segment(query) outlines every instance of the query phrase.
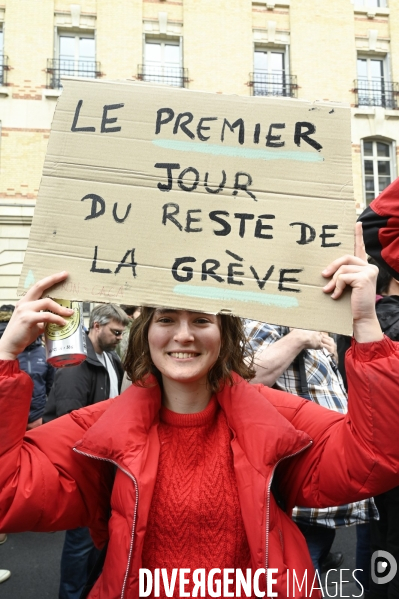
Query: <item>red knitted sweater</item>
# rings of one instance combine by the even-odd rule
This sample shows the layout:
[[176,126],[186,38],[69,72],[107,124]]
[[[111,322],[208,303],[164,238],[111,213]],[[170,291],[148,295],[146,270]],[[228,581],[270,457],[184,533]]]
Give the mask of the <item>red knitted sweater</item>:
[[[169,582],[173,568],[189,568],[191,573],[185,576],[191,580],[193,570],[204,567],[207,572],[213,568],[241,568],[244,572],[250,563],[250,552],[242,519],[233,464],[233,456],[230,446],[231,434],[224,414],[213,397],[205,410],[195,414],[178,414],[165,408],[161,409],[159,430],[160,448],[159,465],[144,543],[142,567],[152,571],[156,568],[167,568]],[[166,597],[161,576],[160,597]],[[177,578],[174,597],[179,597],[179,583]],[[186,585],[185,590],[189,592],[193,585]]]

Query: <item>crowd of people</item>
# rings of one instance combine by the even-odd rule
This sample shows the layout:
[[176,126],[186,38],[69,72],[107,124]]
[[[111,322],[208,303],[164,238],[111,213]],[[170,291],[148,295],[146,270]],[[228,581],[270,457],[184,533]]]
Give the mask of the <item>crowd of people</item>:
[[[285,597],[287,572],[323,571],[340,566],[345,556],[330,552],[337,527],[358,524],[360,582],[368,599],[399,598],[399,575],[385,585],[373,585],[369,570],[371,553],[383,548],[399,560],[399,451],[396,428],[399,417],[395,402],[399,368],[399,294],[399,283],[390,272],[367,261],[361,227],[357,225],[355,255],[338,258],[321,273],[326,279],[325,291],[336,301],[349,286],[354,327],[353,340],[338,338],[326,333],[295,329],[228,316],[180,310],[101,305],[92,310],[87,334],[88,358],[80,365],[55,371],[46,362],[41,337],[46,323],[63,324],[71,311],[42,296],[47,288],[68,277],[62,272],[35,284],[17,305],[0,307],[0,447],[0,543],[5,542],[7,532],[67,530],[61,561],[60,599],[137,599],[140,570],[172,569],[278,569],[278,580],[273,590]],[[0,582],[7,580],[11,572],[0,569]],[[259,581],[259,590],[266,591],[266,578]],[[311,593],[302,596],[320,597],[318,587]]]

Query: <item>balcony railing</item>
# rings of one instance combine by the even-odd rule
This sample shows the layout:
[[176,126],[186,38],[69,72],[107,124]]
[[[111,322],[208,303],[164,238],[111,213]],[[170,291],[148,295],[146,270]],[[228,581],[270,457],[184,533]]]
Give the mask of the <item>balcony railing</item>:
[[100,63],[95,61],[82,60],[66,59],[47,59],[47,87],[49,88],[56,89],[62,87],[61,81],[60,80],[62,76],[73,76],[91,78],[96,78],[101,76]]
[[286,75],[284,71],[275,71],[272,73],[265,71],[258,70],[250,74],[250,79],[249,84],[252,88],[254,96],[279,96],[296,97],[297,83],[296,76],[292,75]]
[[399,83],[388,81],[383,78],[373,79],[361,78],[354,81],[354,92],[356,96],[355,102],[357,106],[377,106],[392,109],[398,108]]
[[184,68],[160,65],[138,65],[137,79],[144,81],[163,84],[176,87],[187,87],[189,80],[188,73],[188,69]]
[[1,54],[0,55],[0,86],[4,86],[7,85],[7,71],[9,70],[8,61],[8,56]]

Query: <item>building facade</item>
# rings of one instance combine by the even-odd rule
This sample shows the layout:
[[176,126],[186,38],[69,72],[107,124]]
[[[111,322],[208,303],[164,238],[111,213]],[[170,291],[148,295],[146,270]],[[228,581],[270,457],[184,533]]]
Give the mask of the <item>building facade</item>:
[[86,0],[73,4],[60,0],[2,0],[0,13],[0,303],[15,303],[17,286],[40,180],[55,104],[61,92],[61,77],[68,76],[94,78],[142,80],[191,89],[226,94],[287,96],[310,100],[326,100],[344,102],[352,106],[352,141],[354,200],[359,212],[397,176],[396,158],[399,136],[399,0],[179,0]]

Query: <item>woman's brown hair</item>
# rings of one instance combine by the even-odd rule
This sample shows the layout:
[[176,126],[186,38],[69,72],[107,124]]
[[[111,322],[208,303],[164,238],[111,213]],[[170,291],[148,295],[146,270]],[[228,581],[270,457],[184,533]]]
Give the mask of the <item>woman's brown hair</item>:
[[[248,381],[256,375],[253,366],[253,353],[247,341],[241,319],[237,317],[228,315],[219,315],[221,335],[221,347],[218,359],[208,373],[208,382],[212,392],[218,392],[226,382],[233,384],[232,373],[235,372]],[[160,382],[160,373],[151,360],[148,338],[148,330],[156,308],[143,307],[140,314],[132,323],[130,332],[127,352],[124,361],[124,367],[129,379],[136,385],[145,386],[148,374],[154,374]]]

